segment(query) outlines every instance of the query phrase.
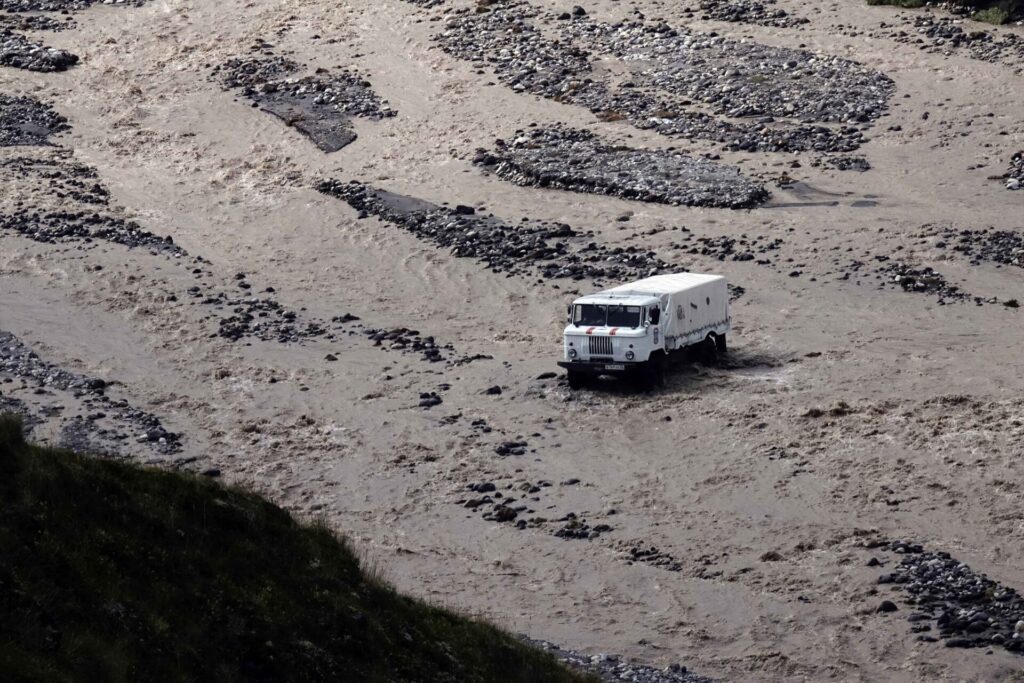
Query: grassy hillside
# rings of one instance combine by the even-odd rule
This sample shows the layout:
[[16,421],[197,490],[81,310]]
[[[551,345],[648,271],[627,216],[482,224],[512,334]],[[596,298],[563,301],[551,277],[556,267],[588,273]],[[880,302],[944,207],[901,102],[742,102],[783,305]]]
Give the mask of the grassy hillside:
[[227,489],[211,481],[26,445],[18,420],[0,415],[0,620],[0,677],[4,680],[89,681],[232,680],[263,681],[589,681],[562,668],[555,660],[499,630],[402,596],[362,571],[352,551],[328,529],[297,523],[288,513],[253,494]]
[[[1024,19],[1024,0],[950,0],[950,5],[959,5],[972,11],[972,18],[990,23],[1001,24],[1013,20]],[[867,0],[869,5],[892,5],[910,8],[919,8],[928,4],[928,0]]]

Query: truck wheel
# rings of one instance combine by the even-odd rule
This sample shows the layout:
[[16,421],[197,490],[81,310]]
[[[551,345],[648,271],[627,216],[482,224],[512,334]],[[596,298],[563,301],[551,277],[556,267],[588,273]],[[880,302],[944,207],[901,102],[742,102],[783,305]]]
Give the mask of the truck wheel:
[[715,336],[716,349],[719,354],[723,354],[727,353],[727,339],[726,334],[721,334]]
[[570,389],[577,390],[583,387],[585,378],[582,373],[571,371],[567,371],[567,378]]
[[643,371],[643,383],[645,389],[661,388],[665,386],[665,380],[667,360],[665,356],[660,353],[651,357],[645,364]]
[[714,335],[709,334],[700,345],[700,359],[702,364],[707,365],[714,365],[717,361],[717,343]]

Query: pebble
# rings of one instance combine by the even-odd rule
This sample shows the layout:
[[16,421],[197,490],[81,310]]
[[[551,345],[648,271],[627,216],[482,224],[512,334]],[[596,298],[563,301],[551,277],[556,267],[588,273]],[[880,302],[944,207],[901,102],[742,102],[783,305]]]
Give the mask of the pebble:
[[968,294],[955,285],[950,284],[944,276],[930,267],[925,266],[917,267],[904,262],[888,261],[878,271],[884,275],[893,283],[900,286],[904,291],[939,295],[940,301],[949,300],[963,300],[969,298]]
[[100,240],[118,244],[131,248],[144,248],[174,256],[186,256],[186,252],[177,246],[170,237],[160,237],[145,230],[136,223],[113,216],[89,211],[55,211],[42,213],[34,211],[24,211],[16,214],[0,214],[0,229],[14,232],[38,242],[54,244],[71,241],[93,241]]
[[441,397],[436,392],[424,392],[419,395],[419,400],[418,407],[427,409],[439,405],[443,402]]
[[554,535],[562,539],[592,540],[598,538],[601,534],[612,531],[612,526],[605,524],[600,524],[592,526],[588,524],[586,520],[579,517],[574,513],[570,512],[559,521],[563,522],[562,526],[555,530]]
[[63,13],[79,11],[86,9],[94,4],[111,4],[140,7],[148,0],[0,0],[0,9],[12,12],[59,12]]
[[494,452],[500,456],[506,456],[511,455],[518,456],[525,455],[528,446],[528,442],[523,440],[504,441],[503,442],[494,447]]
[[936,238],[935,247],[959,253],[970,259],[972,265],[977,265],[984,261],[1024,268],[1024,232],[1011,230],[981,229],[960,229],[925,226],[925,235]]
[[[980,29],[981,24],[965,25],[961,19],[929,12],[896,15],[903,25],[884,24],[881,31],[874,32],[874,37],[886,37],[899,43],[914,46],[927,52],[949,55],[955,53],[985,62],[1006,64],[1019,71],[1024,63],[1024,36],[1008,31],[1002,32],[997,36],[993,31]],[[948,10],[955,5],[946,5]]]
[[1005,185],[1008,190],[1018,190],[1024,187],[1024,151],[1017,151],[1011,158],[1009,167],[1005,177]]
[[702,20],[711,20],[735,23],[744,23],[779,28],[795,28],[809,23],[809,19],[792,15],[785,10],[776,8],[776,0],[701,0],[699,7]]
[[[9,13],[0,15],[0,34],[4,29],[26,31],[47,31],[58,32],[75,27],[75,22],[69,19],[61,20],[43,15],[31,15]],[[0,2],[0,6],[4,6],[6,1]]]
[[99,206],[109,205],[109,192],[100,182],[95,168],[74,161],[72,154],[65,149],[55,148],[49,157],[15,156],[0,160],[0,177],[6,178],[29,179],[37,189],[47,188],[49,194],[61,199],[70,199],[77,203]]

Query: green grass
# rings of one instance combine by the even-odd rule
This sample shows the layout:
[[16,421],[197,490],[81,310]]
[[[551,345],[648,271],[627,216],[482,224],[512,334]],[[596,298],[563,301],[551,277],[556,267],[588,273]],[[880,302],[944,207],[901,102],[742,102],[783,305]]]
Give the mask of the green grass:
[[1010,20],[1010,14],[1008,10],[1000,7],[991,7],[986,9],[980,10],[972,14],[972,18],[977,21],[1000,25],[1006,23]]
[[[954,0],[954,4],[958,4],[974,10],[970,18],[978,21],[994,24],[1003,24],[1013,20],[1024,19],[1024,0]],[[927,4],[926,0],[867,0],[867,5],[889,5],[907,8],[918,8],[923,7]]]
[[7,681],[320,681],[590,681],[563,668],[556,660],[496,628],[405,597],[363,571],[348,545],[324,526],[300,524],[285,511],[255,495],[195,477],[123,464],[26,444],[18,420],[0,414],[0,679]]

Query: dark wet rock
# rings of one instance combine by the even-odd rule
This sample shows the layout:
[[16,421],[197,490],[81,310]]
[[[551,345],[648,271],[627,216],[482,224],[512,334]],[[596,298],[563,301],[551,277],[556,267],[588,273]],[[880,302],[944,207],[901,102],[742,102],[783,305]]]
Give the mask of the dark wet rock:
[[78,63],[79,58],[69,51],[47,47],[40,43],[32,41],[23,35],[6,29],[0,29],[0,66],[5,66],[39,72],[55,72],[64,71]]
[[683,231],[672,247],[685,253],[715,258],[721,261],[755,261],[759,265],[771,265],[776,258],[776,254],[784,244],[784,239],[761,235],[750,235],[743,233],[737,236],[724,235],[713,237],[697,236],[688,231]]
[[[144,443],[160,454],[172,454],[181,451],[181,435],[170,432],[163,427],[159,418],[152,414],[133,408],[125,401],[112,399],[106,395],[107,382],[68,371],[45,361],[12,334],[0,331],[0,378],[20,378],[30,385],[35,385],[37,392],[63,391],[81,402],[91,414],[84,416],[75,415],[62,422],[57,445],[95,453],[116,453],[118,443],[128,440],[134,433],[136,442]],[[41,421],[38,415],[33,415],[25,402],[7,399],[2,402],[4,408],[13,408],[16,413],[28,416],[36,424]],[[99,427],[100,420],[114,425],[118,428],[114,430]]]
[[50,194],[58,198],[72,201],[81,204],[104,206],[109,204],[109,192],[100,182],[95,168],[74,161],[72,155],[64,150],[57,150],[52,156],[40,158],[24,156],[11,157],[0,160],[0,176],[9,178],[30,179],[40,187],[47,186]]
[[630,563],[642,563],[670,571],[677,572],[682,570],[682,564],[669,554],[652,545],[648,545],[642,542],[635,542],[624,545],[625,559]]
[[541,649],[550,653],[570,667],[592,674],[604,683],[712,683],[711,679],[692,673],[682,664],[671,664],[661,669],[628,660],[617,655],[601,654],[590,655],[565,649],[546,641],[523,638],[528,642]]
[[909,292],[932,294],[936,295],[942,300],[963,300],[970,296],[957,286],[949,283],[942,274],[927,266],[918,267],[902,262],[887,261],[879,270],[890,282]]
[[443,402],[442,398],[435,392],[424,392],[419,395],[419,400],[418,407],[427,409],[439,405]]
[[[11,14],[0,14],[0,34],[5,30],[30,31],[47,31],[56,32],[66,30],[75,26],[75,21],[68,19],[58,19],[50,16],[21,14],[9,13]],[[0,0],[0,5],[3,5],[3,0]]]
[[612,527],[606,524],[599,524],[592,526],[586,520],[579,517],[574,513],[569,513],[559,521],[563,523],[559,528],[554,531],[554,536],[565,539],[586,540],[592,540],[597,538],[604,533],[612,531]]
[[1005,176],[1005,180],[1006,188],[1010,190],[1017,190],[1024,189],[1024,151],[1019,151],[1012,156],[1008,170]]
[[889,600],[883,600],[879,605],[876,610],[877,612],[882,613],[888,613],[897,611],[898,609],[897,605],[893,602]]
[[866,158],[854,156],[837,155],[837,156],[826,157],[822,160],[824,165],[841,171],[850,171],[865,172],[871,169],[870,164]]
[[55,112],[49,105],[31,97],[19,97],[0,94],[0,146],[31,145],[47,145],[52,144],[49,139],[53,135],[70,129],[66,118]]
[[54,244],[71,241],[104,241],[118,244],[131,248],[143,248],[170,255],[183,256],[187,254],[168,237],[161,237],[148,232],[132,221],[126,221],[118,217],[91,212],[58,211],[43,213],[33,211],[14,214],[0,214],[0,231],[6,230],[18,233],[35,241]]
[[148,0],[21,0],[0,0],[0,9],[10,12],[74,12],[84,10],[94,4],[112,4],[137,7],[142,6]]
[[[438,344],[432,336],[422,337],[418,331],[405,328],[394,328],[389,330],[377,329],[367,329],[363,331],[374,344],[388,350],[420,354],[423,360],[434,363],[446,361],[445,352],[450,353],[454,351],[453,347],[449,344],[444,345]],[[457,363],[463,358],[453,362]]]
[[[272,55],[232,59],[212,72],[228,88],[237,88],[251,101],[307,136],[324,152],[334,152],[355,141],[356,135],[350,125],[350,117],[361,117],[376,120],[394,116],[395,112],[373,92],[371,85],[362,75],[349,71],[330,72],[319,69],[316,74],[298,78],[291,77],[302,68],[295,61]],[[256,49],[266,54],[270,52],[265,43],[257,43]]]
[[676,205],[734,208],[750,208],[767,200],[769,194],[764,187],[743,177],[738,170],[705,159],[668,151],[629,148],[608,144],[589,131],[559,127],[516,131],[511,144],[499,139],[494,150],[479,150],[474,162],[504,179],[519,185],[611,195],[627,199]]
[[455,257],[473,258],[485,262],[493,271],[519,275],[540,275],[546,279],[604,279],[614,281],[643,277],[667,270],[669,266],[649,251],[632,246],[611,248],[594,241],[594,234],[578,232],[566,224],[525,220],[515,226],[482,214],[464,215],[454,210],[409,197],[400,196],[355,182],[344,183],[336,180],[326,180],[319,184],[319,191],[346,201],[356,210],[380,218],[440,247],[448,248]]
[[891,23],[886,21],[872,36],[887,38],[903,44],[914,46],[927,52],[949,55],[958,54],[982,61],[1005,64],[1019,70],[1024,62],[1024,36],[1008,31],[998,33],[981,28],[981,24],[967,23],[960,19],[935,13],[930,10],[911,14],[897,14]]
[[975,265],[987,262],[1024,268],[1024,232],[1009,230],[981,229],[976,230],[930,227],[926,225],[926,234],[936,239],[935,247],[959,253],[968,258]]
[[485,389],[482,393],[485,395],[500,395],[503,393],[501,387],[497,385]]
[[917,624],[931,620],[948,647],[968,648],[1001,646],[1012,652],[1024,654],[1024,598],[1014,589],[1004,586],[951,557],[949,553],[927,551],[919,544],[894,541],[884,548],[903,557],[893,572],[879,576],[879,584],[894,586],[906,594],[905,602],[913,605],[916,612],[908,617],[908,621]]
[[218,297],[207,297],[202,303],[208,305],[215,305],[222,309],[229,309],[230,313],[219,317],[217,335],[231,341],[238,341],[244,338],[251,338],[282,343],[298,342],[328,335],[328,329],[323,323],[315,319],[301,318],[296,312],[288,310],[277,301],[269,298],[249,298],[231,299],[222,294]]
[[503,442],[494,447],[494,452],[500,456],[507,456],[512,455],[517,456],[524,455],[528,446],[528,442],[520,440],[512,440]]
[[503,523],[514,521],[518,516],[518,511],[503,504],[496,505],[491,513],[491,519],[496,522]]

